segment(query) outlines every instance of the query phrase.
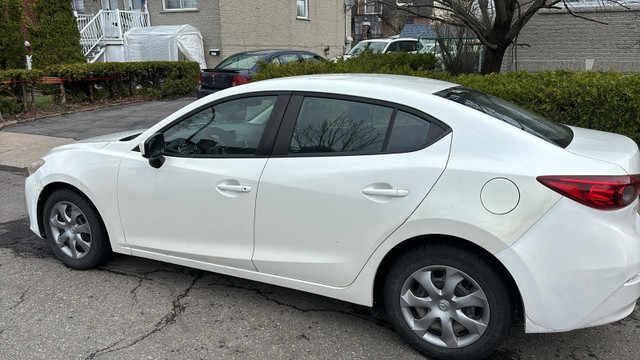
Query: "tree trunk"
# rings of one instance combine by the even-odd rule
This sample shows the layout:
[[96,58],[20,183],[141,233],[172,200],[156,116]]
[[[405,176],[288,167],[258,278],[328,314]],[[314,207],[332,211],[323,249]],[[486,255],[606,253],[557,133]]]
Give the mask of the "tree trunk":
[[485,47],[481,71],[482,74],[498,73],[501,71],[501,67],[502,63],[507,47],[499,47],[496,49],[490,49]]

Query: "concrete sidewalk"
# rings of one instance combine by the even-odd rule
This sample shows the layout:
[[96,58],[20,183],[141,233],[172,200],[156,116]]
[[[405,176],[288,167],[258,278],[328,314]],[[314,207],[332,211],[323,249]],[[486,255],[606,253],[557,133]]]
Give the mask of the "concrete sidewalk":
[[24,168],[54,147],[74,141],[107,134],[131,130],[147,128],[174,112],[196,100],[195,96],[190,96],[171,99],[167,99],[112,106],[90,111],[82,111],[63,115],[46,117],[28,122],[13,124],[0,130],[0,165]]

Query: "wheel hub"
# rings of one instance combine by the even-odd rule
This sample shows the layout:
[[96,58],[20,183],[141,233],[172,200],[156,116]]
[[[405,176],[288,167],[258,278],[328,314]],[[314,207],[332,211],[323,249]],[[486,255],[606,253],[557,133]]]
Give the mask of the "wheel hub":
[[440,300],[438,303],[438,308],[442,311],[448,311],[450,307],[450,303],[446,300]]

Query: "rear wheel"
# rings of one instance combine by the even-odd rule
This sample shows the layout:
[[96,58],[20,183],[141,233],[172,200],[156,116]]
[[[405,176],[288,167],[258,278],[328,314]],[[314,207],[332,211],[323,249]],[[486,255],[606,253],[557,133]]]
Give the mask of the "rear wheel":
[[107,233],[103,223],[97,212],[89,201],[74,191],[64,189],[53,192],[46,201],[43,213],[45,234],[51,247],[58,258],[68,266],[79,269],[86,269],[94,267],[105,261],[112,254]]
[[397,259],[387,275],[384,291],[386,313],[396,331],[412,346],[424,354],[438,359],[476,359],[485,357],[494,352],[506,336],[513,319],[513,307],[508,291],[499,274],[490,264],[480,257],[463,248],[441,245],[443,246],[426,246],[414,249]]

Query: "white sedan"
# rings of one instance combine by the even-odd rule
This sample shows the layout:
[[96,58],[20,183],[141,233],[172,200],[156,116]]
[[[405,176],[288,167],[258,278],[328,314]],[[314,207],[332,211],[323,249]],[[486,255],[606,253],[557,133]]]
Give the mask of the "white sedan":
[[481,358],[495,351],[518,315],[528,333],[565,331],[618,321],[631,313],[640,294],[640,236],[639,232],[640,156],[637,145],[625,136],[555,124],[489,95],[453,84],[428,79],[385,75],[324,75],[267,80],[221,91],[190,104],[145,131],[91,139],[56,148],[29,167],[26,194],[31,230],[48,241],[58,258],[70,267],[84,269],[96,266],[114,252],[149,258],[292,288],[368,306],[381,302],[394,329],[412,346],[431,357],[447,359]]

